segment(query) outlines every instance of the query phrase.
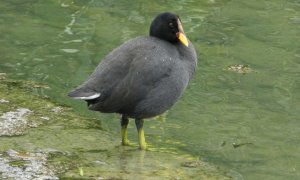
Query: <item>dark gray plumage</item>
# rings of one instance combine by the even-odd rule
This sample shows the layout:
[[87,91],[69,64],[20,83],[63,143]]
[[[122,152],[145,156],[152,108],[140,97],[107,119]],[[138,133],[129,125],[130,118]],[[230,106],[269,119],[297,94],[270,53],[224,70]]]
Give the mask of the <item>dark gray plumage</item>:
[[141,36],[126,42],[114,50],[105,57],[86,81],[80,86],[69,93],[69,96],[78,99],[82,99],[87,101],[89,109],[106,113],[118,113],[123,115],[126,119],[129,117],[139,120],[156,116],[168,110],[178,99],[183,93],[195,71],[197,60],[197,56],[194,47],[190,41],[183,42],[182,38],[186,38],[183,31],[179,18],[175,15],[171,13],[162,13],[155,18],[150,27],[150,36]]

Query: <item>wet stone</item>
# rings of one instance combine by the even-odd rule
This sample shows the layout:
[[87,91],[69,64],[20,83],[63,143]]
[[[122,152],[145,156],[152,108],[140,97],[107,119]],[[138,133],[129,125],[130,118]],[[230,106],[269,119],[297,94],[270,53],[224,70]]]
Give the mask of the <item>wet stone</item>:
[[44,117],[39,117],[43,120],[46,121],[50,120],[50,118],[46,116],[42,116]]
[[0,99],[0,104],[3,103],[9,103],[9,101],[4,99]]
[[6,155],[0,154],[0,170],[1,178],[6,179],[26,180],[37,179],[48,179],[55,180],[59,178],[55,175],[55,171],[47,167],[47,154],[42,152],[25,152],[27,153],[19,152],[11,149],[3,153]]
[[61,113],[63,109],[64,108],[58,106],[53,108],[52,107],[51,112],[56,113]]
[[0,118],[0,136],[5,136],[22,135],[27,128],[35,126],[35,125],[28,122],[27,117],[32,111],[26,108],[19,108],[14,111],[10,111],[3,114]]

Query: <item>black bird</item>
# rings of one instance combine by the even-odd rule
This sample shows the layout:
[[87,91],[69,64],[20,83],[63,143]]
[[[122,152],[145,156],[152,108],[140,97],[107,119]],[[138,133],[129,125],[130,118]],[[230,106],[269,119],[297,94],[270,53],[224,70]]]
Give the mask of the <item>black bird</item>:
[[140,149],[146,149],[146,145],[143,128],[143,119],[156,116],[166,111],[180,98],[188,84],[194,73],[197,65],[197,56],[194,48],[192,44],[187,38],[183,30],[181,22],[178,16],[172,13],[166,12],[158,15],[152,22],[150,28],[150,36],[142,36],[129,40],[109,53],[101,62],[87,80],[81,85],[68,94],[70,97],[87,101],[89,110],[99,111],[105,113],[117,113],[121,114],[122,141],[122,145],[128,145],[127,132],[128,118],[134,118],[138,132],[139,142]]

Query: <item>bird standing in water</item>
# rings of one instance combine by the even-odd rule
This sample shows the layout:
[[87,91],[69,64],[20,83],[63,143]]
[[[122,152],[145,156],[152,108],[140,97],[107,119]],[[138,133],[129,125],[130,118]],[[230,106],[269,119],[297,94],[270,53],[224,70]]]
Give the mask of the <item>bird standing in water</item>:
[[197,65],[197,56],[194,48],[192,44],[187,38],[185,34],[180,20],[178,16],[172,13],[166,12],[158,15],[151,23],[149,36],[142,36],[129,40],[109,53],[101,62],[87,80],[81,85],[68,94],[71,98],[85,100],[90,110],[99,111],[105,113],[117,113],[121,114],[122,141],[123,146],[129,144],[127,136],[127,126],[129,122],[129,118],[134,118],[138,133],[140,149],[146,149],[146,145],[143,127],[144,119],[154,117],[164,112],[173,106],[182,95],[194,73]]

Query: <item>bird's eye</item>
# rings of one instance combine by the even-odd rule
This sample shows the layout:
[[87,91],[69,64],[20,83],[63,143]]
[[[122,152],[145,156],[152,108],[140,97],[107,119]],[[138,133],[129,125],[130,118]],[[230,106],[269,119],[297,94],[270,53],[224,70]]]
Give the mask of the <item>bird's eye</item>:
[[170,28],[174,29],[175,27],[173,23],[171,22],[170,21],[169,26]]

